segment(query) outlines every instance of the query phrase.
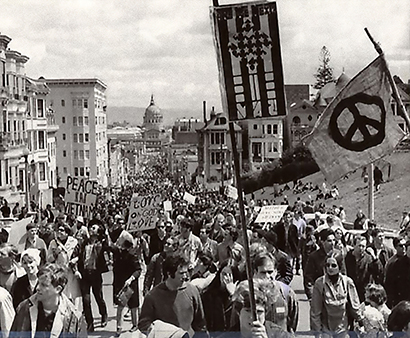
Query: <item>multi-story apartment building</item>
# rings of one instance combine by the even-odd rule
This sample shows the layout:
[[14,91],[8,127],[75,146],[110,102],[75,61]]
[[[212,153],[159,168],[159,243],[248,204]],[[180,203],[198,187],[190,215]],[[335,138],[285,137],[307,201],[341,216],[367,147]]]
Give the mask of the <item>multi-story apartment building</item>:
[[0,163],[0,197],[4,198],[11,204],[19,202],[22,206],[32,201],[43,207],[48,203],[52,204],[52,188],[56,185],[55,164],[55,133],[58,128],[54,122],[53,111],[48,108],[47,99],[49,90],[42,80],[33,80],[27,77],[25,71],[25,65],[29,58],[16,51],[9,49],[8,45],[12,39],[7,36],[0,35]]
[[[227,183],[232,183],[233,176],[233,162],[234,162],[230,135],[228,121],[227,117],[222,113],[218,114],[212,110],[210,119],[203,128],[197,130],[199,135],[198,152],[198,176],[203,176],[205,185],[209,187],[215,187]],[[239,157],[240,167],[242,167],[242,129],[238,124],[234,123],[234,127],[236,138],[237,152]]]
[[35,80],[26,77],[27,91],[27,111],[26,122],[27,144],[30,154],[28,158],[29,162],[29,177],[30,199],[37,202],[42,208],[47,204],[52,204],[53,192],[53,188],[57,188],[56,163],[56,133],[59,129],[56,123],[53,110],[48,107],[49,103],[46,99],[50,91],[43,79]]
[[106,113],[106,92],[107,86],[99,79],[93,78],[91,79],[49,79],[45,80],[50,89],[50,103],[55,115],[56,121],[60,128],[57,134],[57,173],[60,186],[64,187],[68,176],[82,177],[96,180],[101,186],[106,187],[108,182],[107,118]]

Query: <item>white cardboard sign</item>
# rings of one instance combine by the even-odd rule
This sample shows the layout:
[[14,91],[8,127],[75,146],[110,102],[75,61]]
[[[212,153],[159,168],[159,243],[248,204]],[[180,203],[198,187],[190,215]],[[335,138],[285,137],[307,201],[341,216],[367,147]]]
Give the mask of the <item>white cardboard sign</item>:
[[151,229],[155,228],[155,226],[157,219],[157,209],[161,207],[161,202],[162,202],[160,194],[152,195],[140,196],[134,194],[131,200],[130,206],[130,210],[127,230],[132,231],[139,231]]
[[270,222],[275,223],[280,221],[284,213],[287,209],[289,205],[270,205],[266,206],[263,206],[260,211],[255,221],[255,223],[261,223]]

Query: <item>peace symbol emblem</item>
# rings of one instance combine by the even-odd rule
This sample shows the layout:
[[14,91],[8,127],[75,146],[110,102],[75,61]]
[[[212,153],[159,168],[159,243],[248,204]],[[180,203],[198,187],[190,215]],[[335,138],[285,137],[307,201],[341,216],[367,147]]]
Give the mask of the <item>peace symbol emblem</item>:
[[[373,96],[363,93],[359,93],[342,100],[337,104],[330,118],[329,125],[329,133],[333,140],[340,146],[348,150],[359,152],[378,145],[383,142],[385,137],[386,111],[382,97],[377,96]],[[361,114],[359,110],[358,105],[366,111],[370,111],[372,116],[380,117],[380,120]],[[341,127],[339,122],[344,122],[346,121],[353,122],[349,125]]]

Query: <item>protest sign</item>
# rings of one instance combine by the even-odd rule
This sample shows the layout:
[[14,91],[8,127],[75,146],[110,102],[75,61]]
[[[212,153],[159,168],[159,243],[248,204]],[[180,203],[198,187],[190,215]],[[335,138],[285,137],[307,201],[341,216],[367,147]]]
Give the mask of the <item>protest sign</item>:
[[88,179],[68,176],[66,185],[65,190],[65,195],[64,199],[65,203],[65,214],[72,214],[76,216],[81,216],[88,219],[92,218],[92,214],[99,192],[98,181]]
[[195,204],[196,197],[187,192],[186,191],[183,197],[183,199],[189,203],[194,204]]
[[233,199],[236,200],[238,199],[238,193],[237,188],[230,185],[226,186],[226,190],[225,194],[228,195],[226,196]]
[[8,225],[10,226],[5,227],[8,232],[9,232],[9,236],[8,243],[17,246],[19,242],[26,233],[26,226],[33,221],[33,217],[28,217],[12,223]]
[[72,214],[76,216],[81,216],[88,219],[92,218],[92,214],[99,192],[98,183],[97,181],[88,179],[68,176],[66,185],[65,190],[65,214],[69,215]]
[[172,202],[170,201],[164,201],[163,206],[164,206],[164,210],[167,211],[171,211],[172,209]]
[[263,206],[260,211],[255,221],[255,223],[262,223],[269,222],[274,223],[279,222],[288,207],[287,205],[270,205],[268,206]]
[[157,209],[161,207],[162,198],[160,194],[141,196],[134,194],[131,200],[130,206],[130,210],[127,229],[129,231],[139,231],[151,229],[155,229],[155,224],[157,220]]

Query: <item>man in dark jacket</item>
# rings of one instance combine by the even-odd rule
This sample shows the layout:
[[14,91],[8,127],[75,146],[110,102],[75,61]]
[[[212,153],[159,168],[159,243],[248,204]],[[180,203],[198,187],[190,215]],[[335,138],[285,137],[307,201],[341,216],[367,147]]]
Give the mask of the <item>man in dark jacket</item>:
[[367,240],[364,236],[358,235],[354,238],[354,248],[347,253],[345,260],[347,275],[353,279],[361,302],[365,301],[365,288],[369,283],[373,282],[377,284],[382,284],[383,280],[383,267],[379,259],[375,255],[375,253],[371,250],[366,251]]
[[406,247],[410,247],[410,242],[406,241],[406,239],[402,237],[393,238],[393,244],[396,250],[396,254],[387,262],[386,267],[385,280],[384,285],[387,295],[387,304],[389,308],[392,308],[403,300],[410,300],[410,258],[406,254]]

